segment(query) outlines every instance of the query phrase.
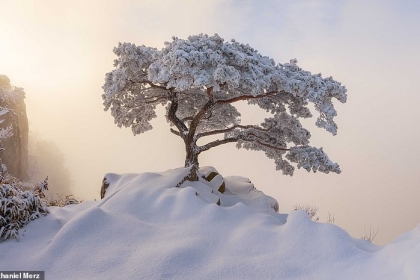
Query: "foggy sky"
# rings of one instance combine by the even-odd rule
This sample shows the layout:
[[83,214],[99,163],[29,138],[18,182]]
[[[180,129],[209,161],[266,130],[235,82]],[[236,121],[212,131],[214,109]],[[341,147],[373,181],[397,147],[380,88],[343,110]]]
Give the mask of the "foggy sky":
[[[274,163],[261,153],[235,149],[233,144],[213,149],[199,156],[201,166],[212,165],[225,176],[238,175],[250,178],[257,188],[279,200],[280,213],[289,213],[296,203],[308,203],[320,207],[320,221],[324,223],[328,212],[334,215],[336,224],[344,228],[354,237],[364,236],[364,228],[380,229],[374,242],[383,244],[420,223],[419,201],[420,195],[418,161],[420,157],[419,103],[420,27],[420,2],[407,0],[399,1],[320,1],[186,1],[70,1],[0,0],[0,74],[8,75],[12,84],[25,89],[30,130],[36,132],[39,138],[55,142],[64,155],[73,180],[75,196],[87,199],[99,198],[100,183],[105,173],[161,171],[182,166],[184,161],[184,149],[182,141],[170,133],[161,111],[152,131],[134,137],[129,129],[120,129],[115,126],[109,112],[104,112],[101,97],[105,74],[113,69],[114,56],[112,49],[121,41],[160,48],[174,35],[181,38],[200,33],[217,34],[227,40],[234,38],[239,42],[246,43],[280,63],[296,58],[303,69],[333,77],[348,88],[348,100],[346,104],[335,103],[337,111],[338,136],[334,136],[314,126],[315,118],[304,122],[312,134],[311,145],[324,148],[332,160],[340,164],[343,174],[315,174],[297,169],[293,177],[287,177],[276,171]],[[244,123],[260,123],[265,115],[261,112],[241,106]]]

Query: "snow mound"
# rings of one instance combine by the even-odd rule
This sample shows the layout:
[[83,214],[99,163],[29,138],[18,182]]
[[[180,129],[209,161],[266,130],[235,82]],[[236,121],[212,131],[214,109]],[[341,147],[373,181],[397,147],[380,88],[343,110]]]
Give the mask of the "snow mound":
[[214,189],[216,184],[202,180],[198,182],[185,182],[178,188],[174,187],[189,173],[185,168],[159,173],[125,174],[107,174],[106,178],[110,185],[103,200],[96,202],[87,202],[62,208],[50,207],[51,214],[32,222],[25,227],[26,232],[19,242],[8,240],[0,244],[0,270],[45,270],[47,279],[338,279],[420,279],[418,264],[420,257],[420,228],[415,229],[381,249],[361,240],[354,240],[345,231],[334,225],[312,222],[304,211],[293,211],[289,216],[277,213],[272,207],[273,199],[256,190],[248,180],[240,177],[225,177],[226,189],[223,194]]

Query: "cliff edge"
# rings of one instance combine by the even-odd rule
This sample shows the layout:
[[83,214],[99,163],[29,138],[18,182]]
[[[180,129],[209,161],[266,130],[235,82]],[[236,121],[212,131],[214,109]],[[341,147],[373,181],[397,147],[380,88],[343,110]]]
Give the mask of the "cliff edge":
[[26,180],[28,177],[28,138],[29,128],[25,101],[24,103],[25,94],[22,88],[14,87],[12,86],[8,77],[4,75],[0,75],[0,139],[0,147],[5,150],[0,151],[0,158],[10,174],[22,180]]

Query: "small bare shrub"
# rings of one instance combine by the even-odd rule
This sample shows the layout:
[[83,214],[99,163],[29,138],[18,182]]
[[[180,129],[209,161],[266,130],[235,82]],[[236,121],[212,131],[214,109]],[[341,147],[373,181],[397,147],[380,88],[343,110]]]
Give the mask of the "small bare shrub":
[[329,211],[328,214],[326,222],[332,224],[334,224],[335,220],[334,215],[332,215]]
[[83,201],[79,201],[75,199],[73,195],[65,195],[65,196],[58,194],[57,194],[54,196],[46,199],[46,202],[48,206],[54,206],[63,207],[68,205],[77,204],[81,203]]
[[366,227],[364,227],[364,236],[363,236],[360,238],[369,242],[372,243],[373,241],[376,237],[378,233],[379,229],[379,227],[376,231],[372,230],[372,229],[371,225],[368,232],[366,231]]
[[319,209],[315,206],[307,204],[295,204],[294,206],[294,210],[302,210],[306,212],[311,220],[317,222],[319,219],[318,215],[317,217],[316,215]]

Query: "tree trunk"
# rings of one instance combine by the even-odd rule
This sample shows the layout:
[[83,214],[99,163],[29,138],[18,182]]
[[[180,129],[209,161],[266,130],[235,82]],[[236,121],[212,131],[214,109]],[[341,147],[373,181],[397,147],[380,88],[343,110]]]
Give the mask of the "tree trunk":
[[185,168],[189,167],[191,168],[191,172],[188,178],[189,181],[198,181],[198,172],[199,166],[198,159],[198,155],[195,143],[192,143],[192,141],[185,140],[186,150]]

